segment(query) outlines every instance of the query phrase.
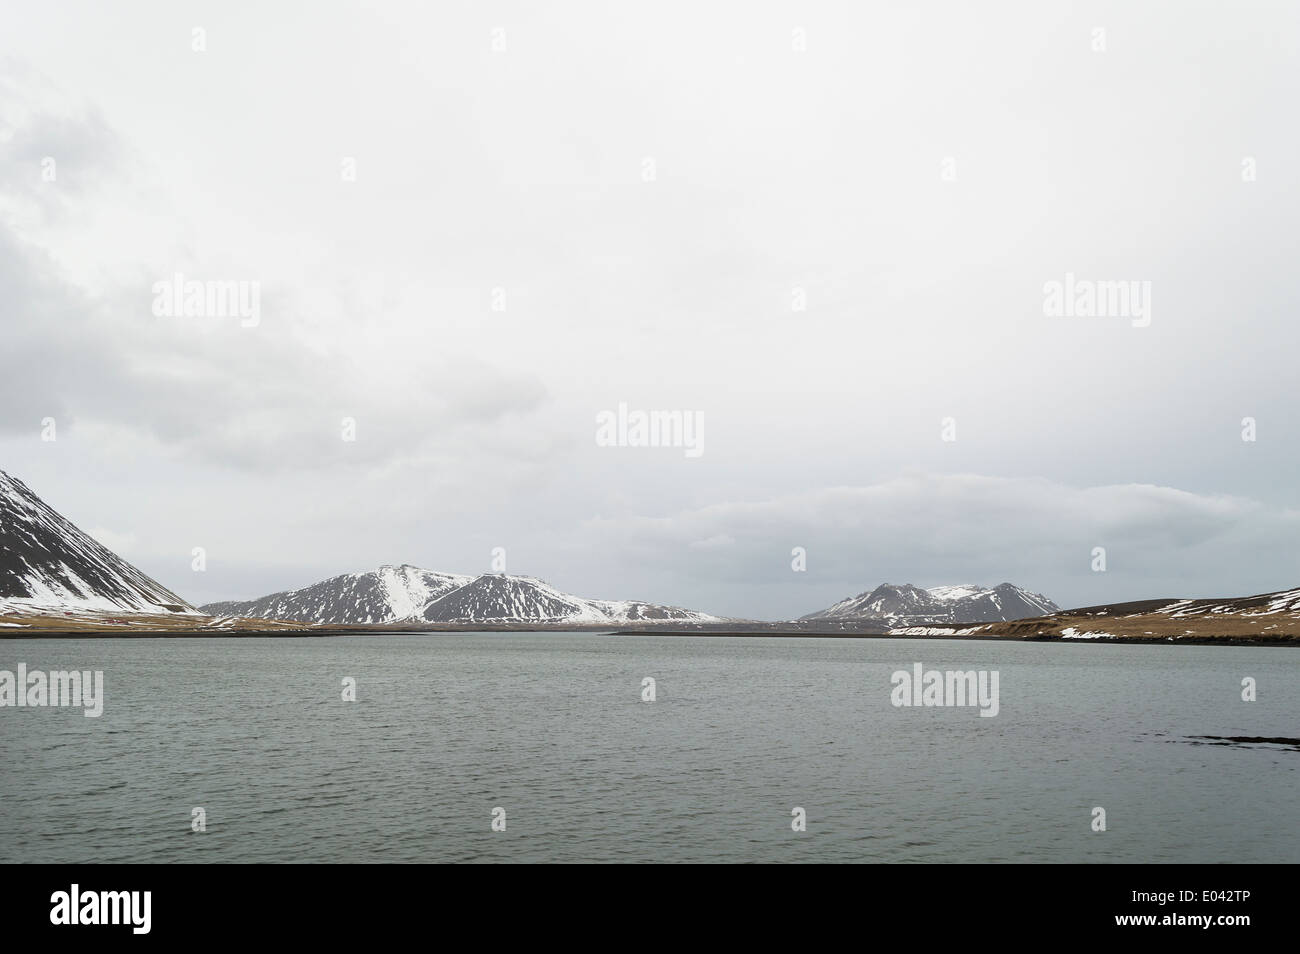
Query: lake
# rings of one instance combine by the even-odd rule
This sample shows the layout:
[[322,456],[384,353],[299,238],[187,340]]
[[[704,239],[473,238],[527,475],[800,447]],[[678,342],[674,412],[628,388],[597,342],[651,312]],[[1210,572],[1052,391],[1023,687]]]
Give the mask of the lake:
[[[988,641],[501,633],[253,639],[0,639],[0,670],[103,670],[104,714],[91,719],[75,708],[0,708],[0,861],[7,862],[813,862],[1300,862],[1300,752],[1277,745],[1199,744],[1192,737],[1300,737],[1299,654],[1281,648],[1033,643]],[[998,714],[985,718],[976,707],[897,707],[890,676],[917,663],[927,669],[998,672]],[[1256,679],[1258,701],[1242,701],[1242,679]],[[205,811],[206,832],[190,830],[196,807]],[[356,701],[342,701],[344,678],[355,679]],[[806,812],[806,831],[791,830],[794,808]],[[645,678],[654,679],[655,702],[642,701]],[[1097,807],[1105,809],[1106,831],[1092,830]]]

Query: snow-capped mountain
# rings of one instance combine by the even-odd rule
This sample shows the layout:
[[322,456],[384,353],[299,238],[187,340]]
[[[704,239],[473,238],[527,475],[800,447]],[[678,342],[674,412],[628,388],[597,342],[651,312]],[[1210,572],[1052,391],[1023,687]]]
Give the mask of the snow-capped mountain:
[[887,621],[891,626],[908,626],[926,623],[963,623],[1007,621],[1055,613],[1060,608],[1044,596],[1027,591],[1010,583],[1003,583],[992,588],[971,585],[945,586],[922,589],[909,584],[884,584],[869,592],[845,599],[824,610],[802,617],[806,620],[835,619],[875,619]]
[[473,577],[429,571],[409,565],[395,566],[385,565],[374,571],[340,575],[297,590],[276,593],[249,601],[230,601],[207,604],[200,609],[212,615],[297,620],[319,623],[385,623],[421,619],[425,606],[435,599],[470,582]]
[[711,622],[720,619],[704,613],[636,601],[601,601],[569,595],[542,581],[529,577],[487,574],[476,577],[447,574],[405,565],[332,578],[302,589],[274,594],[250,601],[230,601],[205,605],[202,610],[213,615],[290,619],[325,624],[398,623],[587,624],[603,625],[653,621]]
[[106,548],[53,510],[22,482],[0,470],[0,610],[30,613],[49,612],[196,613],[190,604]]

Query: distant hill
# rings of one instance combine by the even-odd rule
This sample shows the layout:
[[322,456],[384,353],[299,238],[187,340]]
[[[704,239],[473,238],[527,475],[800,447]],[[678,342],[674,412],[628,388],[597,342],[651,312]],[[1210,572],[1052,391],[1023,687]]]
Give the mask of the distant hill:
[[1038,618],[991,624],[971,629],[970,635],[1036,639],[1095,640],[1101,641],[1134,639],[1182,642],[1239,640],[1253,642],[1300,643],[1300,588],[1244,597],[1146,600],[1065,610]]
[[216,602],[200,608],[211,615],[296,620],[322,624],[406,623],[557,624],[618,624],[663,621],[692,622],[718,622],[721,618],[690,610],[639,601],[610,601],[589,599],[568,594],[532,577],[487,574],[475,577],[439,572],[406,565],[384,565],[376,570],[334,577],[297,590],[276,593],[253,600]]
[[908,626],[929,623],[962,623],[1007,621],[1042,615],[1058,611],[1059,607],[1047,598],[1009,583],[990,588],[970,585],[941,586],[924,589],[908,584],[883,584],[871,591],[847,598],[824,610],[804,616],[800,620],[881,620],[892,626]]

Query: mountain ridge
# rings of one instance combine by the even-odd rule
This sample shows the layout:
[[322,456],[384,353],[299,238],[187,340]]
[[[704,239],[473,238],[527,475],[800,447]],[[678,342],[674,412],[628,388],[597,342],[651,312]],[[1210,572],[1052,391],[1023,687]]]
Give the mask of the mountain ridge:
[[194,606],[117,555],[55,511],[20,480],[0,470],[0,606],[18,610],[34,610],[196,614]]
[[798,618],[803,621],[869,619],[886,621],[892,626],[909,626],[930,623],[973,623],[1004,622],[1058,612],[1061,608],[1048,598],[1005,581],[994,587],[970,585],[946,585],[923,589],[910,584],[881,584],[874,589],[842,600],[825,609]]
[[428,570],[408,564],[384,564],[375,570],[337,576],[304,587],[243,601],[222,601],[202,605],[199,610],[214,615],[297,620],[319,624],[474,623],[619,624],[633,622],[716,622],[723,618],[696,611],[636,600],[622,601],[590,599],[566,593],[535,577],[491,573],[471,576]]

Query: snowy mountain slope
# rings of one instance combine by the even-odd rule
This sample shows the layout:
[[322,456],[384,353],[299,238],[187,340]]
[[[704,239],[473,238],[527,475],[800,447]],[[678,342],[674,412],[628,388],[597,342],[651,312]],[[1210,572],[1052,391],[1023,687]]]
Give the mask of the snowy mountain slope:
[[190,604],[125,561],[54,511],[22,482],[0,470],[0,609],[28,613],[48,610],[58,612],[196,613]]
[[409,565],[396,566],[384,565],[374,571],[337,576],[297,590],[280,592],[249,601],[227,601],[204,605],[201,610],[213,615],[295,620],[317,623],[387,623],[420,619],[425,606],[439,597],[470,582],[473,577],[434,572]]
[[539,580],[529,578],[498,575],[483,575],[464,586],[434,600],[424,610],[421,617],[428,622],[506,622],[526,620],[547,622],[604,623],[611,619],[588,601],[562,592]]
[[569,595],[535,578],[489,574],[473,577],[430,571],[407,565],[335,577],[296,591],[275,594],[250,601],[207,604],[202,610],[211,614],[300,620],[334,624],[391,623],[609,624],[652,621],[718,621],[717,616],[637,601],[601,601]]
[[933,587],[927,590],[910,585],[884,584],[869,592],[845,599],[824,610],[800,618],[806,620],[839,619],[877,619],[886,621],[892,626],[906,627],[931,623],[965,623],[1007,621],[1056,613],[1060,608],[1047,598],[1008,583],[991,588],[970,585]]
[[1105,616],[1120,619],[1163,616],[1171,620],[1224,618],[1234,617],[1246,620],[1259,618],[1271,623],[1279,620],[1300,622],[1300,588],[1242,597],[1182,599],[1152,599],[1115,604],[1086,607],[1065,611],[1061,614],[1079,617]]
[[[1128,640],[1172,642],[1219,642],[1300,644],[1300,588],[1236,598],[1152,599],[1071,609],[1045,616],[1015,621],[989,623],[945,634],[1024,639],[1102,640]],[[933,634],[945,636],[940,627]],[[896,629],[891,634],[904,634]]]

